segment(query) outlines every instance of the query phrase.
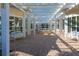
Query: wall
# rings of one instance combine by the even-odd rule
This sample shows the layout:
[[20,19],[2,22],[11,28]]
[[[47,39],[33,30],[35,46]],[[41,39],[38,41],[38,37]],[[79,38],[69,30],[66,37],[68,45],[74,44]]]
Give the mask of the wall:
[[78,5],[73,8],[69,10],[65,11],[65,14],[69,15],[70,14],[79,14],[79,5]]
[[25,13],[21,11],[17,8],[11,5],[10,6],[10,15],[21,16],[25,15],[23,14]]
[[[10,16],[17,16],[15,17],[20,16],[24,16],[24,12],[10,4]],[[19,33],[16,33],[15,39],[16,38],[24,37],[23,33],[24,35],[24,32],[20,32],[21,33],[17,32]],[[22,17],[22,19],[23,25],[25,20],[25,19]],[[24,31],[24,26],[23,27],[23,31]]]
[[0,3],[0,7],[1,9],[1,5]]

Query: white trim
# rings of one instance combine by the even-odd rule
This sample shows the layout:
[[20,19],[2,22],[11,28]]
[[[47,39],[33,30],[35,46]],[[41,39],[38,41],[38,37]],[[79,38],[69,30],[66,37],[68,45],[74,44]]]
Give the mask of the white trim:
[[71,15],[66,15],[67,19],[68,17],[79,16],[79,14],[73,14]]
[[11,15],[9,16],[18,17],[24,17],[22,16],[18,16],[9,14]]

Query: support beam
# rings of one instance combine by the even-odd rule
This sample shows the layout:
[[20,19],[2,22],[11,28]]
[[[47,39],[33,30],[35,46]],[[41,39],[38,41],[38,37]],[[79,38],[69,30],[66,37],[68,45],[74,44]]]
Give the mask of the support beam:
[[6,4],[2,4],[2,8],[1,12],[2,10],[1,14],[2,18],[1,16],[2,22],[2,55],[5,56],[9,56],[9,51],[10,51],[9,47],[10,49],[9,45],[10,47],[9,42],[10,44],[9,40],[10,42],[9,35],[9,4],[5,3]]
[[32,19],[28,18],[27,25],[27,34],[30,35],[31,33],[31,20]]
[[67,36],[68,31],[68,27],[67,23],[68,23],[67,19],[64,20],[65,22],[64,21],[65,25],[65,29],[64,27],[65,33],[65,39]]
[[60,19],[59,22],[59,28],[62,32],[63,28],[63,19]]
[[23,25],[22,24],[23,30],[23,37],[26,37],[26,16],[24,15],[22,23]]
[[56,24],[57,26],[56,22],[56,18],[54,22],[54,28],[56,34]]
[[36,20],[34,18],[34,30],[33,31],[35,35],[36,33]]
[[52,31],[52,19],[49,23],[49,29],[51,33]]

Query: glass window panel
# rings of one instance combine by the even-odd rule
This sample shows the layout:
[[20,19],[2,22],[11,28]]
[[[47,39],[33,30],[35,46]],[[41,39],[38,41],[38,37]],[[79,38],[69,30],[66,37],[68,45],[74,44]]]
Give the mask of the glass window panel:
[[71,18],[69,16],[68,21],[68,32],[71,32]]
[[15,17],[15,31],[18,32],[22,32],[22,18],[20,17]]
[[79,32],[79,27],[77,27],[77,32]]
[[79,16],[77,16],[77,26],[79,26]]
[[76,27],[72,27],[72,31],[76,31]]
[[33,23],[31,23],[31,29],[33,29]]
[[71,28],[72,27],[68,26],[68,32],[71,32]]
[[52,28],[54,28],[54,24],[52,24]]
[[48,28],[48,24],[46,22],[46,28]]
[[76,26],[76,16],[74,17],[72,17],[72,26]]
[[58,30],[59,28],[59,19],[58,21]]
[[44,24],[41,24],[41,27],[44,28]]
[[68,26],[71,26],[71,18],[68,18]]
[[63,30],[64,28],[64,19],[63,21]]

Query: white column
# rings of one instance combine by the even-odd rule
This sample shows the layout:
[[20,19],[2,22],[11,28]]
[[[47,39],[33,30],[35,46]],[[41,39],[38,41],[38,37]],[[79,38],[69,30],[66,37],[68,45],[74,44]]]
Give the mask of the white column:
[[26,19],[25,14],[22,21],[23,27],[23,36],[26,37]]
[[52,29],[52,21],[50,21],[49,24],[49,30],[51,33]]
[[55,20],[54,24],[55,34],[56,32],[57,27],[56,18]]
[[35,24],[38,26],[36,28],[38,33],[39,29],[39,23]]
[[39,31],[41,31],[41,23],[39,23]]
[[31,20],[32,19],[28,18],[27,25],[27,34],[30,35],[31,33]]
[[40,31],[40,27],[41,29],[40,24],[39,22],[37,25],[37,29],[39,33]]
[[55,19],[54,22],[54,32],[55,30],[55,25],[56,27],[55,23]]
[[59,28],[62,32],[63,27],[63,23],[61,18],[59,21]]
[[34,18],[34,28],[33,31],[35,35],[36,32],[36,22]]
[[2,55],[4,56],[8,56],[9,55],[10,47],[9,48],[10,44],[9,46],[10,41],[9,34],[9,4],[5,3],[6,4],[3,4],[2,8],[1,12],[2,10],[1,14],[2,18],[1,16],[2,24]]
[[59,30],[61,30],[61,20],[59,20]]
[[65,22],[64,26],[65,25],[64,31],[65,29],[65,38],[67,36],[68,30],[68,25],[67,24],[68,22],[66,18],[64,24]]

